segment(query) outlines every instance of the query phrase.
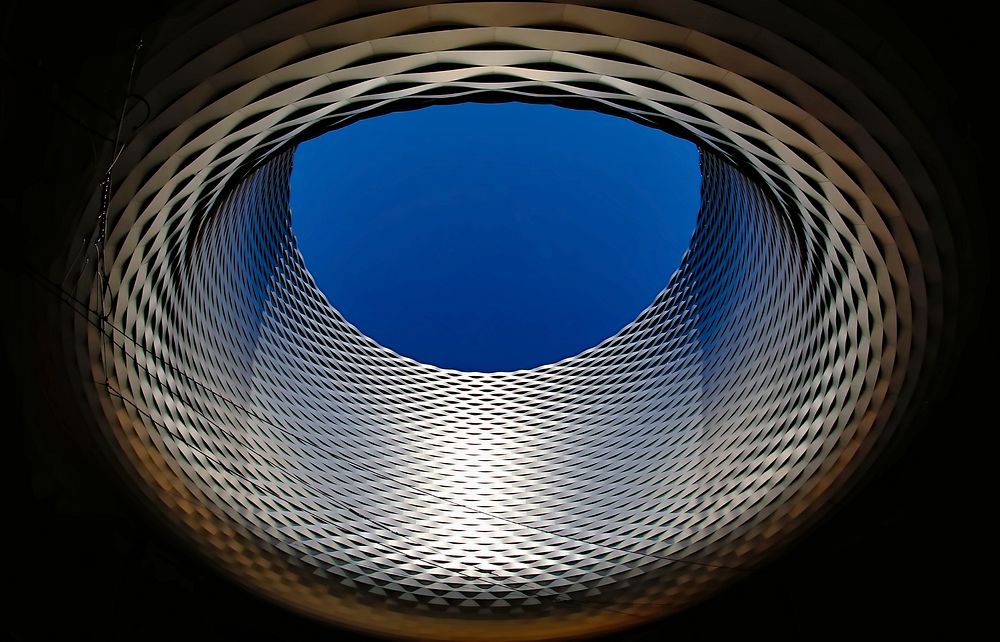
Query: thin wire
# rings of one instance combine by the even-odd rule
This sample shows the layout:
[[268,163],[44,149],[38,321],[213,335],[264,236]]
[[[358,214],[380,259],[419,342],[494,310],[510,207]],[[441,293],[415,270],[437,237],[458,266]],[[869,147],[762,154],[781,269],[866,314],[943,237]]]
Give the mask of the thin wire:
[[[109,303],[110,285],[109,276],[106,272],[106,246],[108,230],[108,217],[111,195],[113,170],[126,146],[122,144],[119,150],[119,143],[126,113],[129,98],[132,94],[135,69],[142,44],[142,38],[140,34],[131,62],[125,97],[123,101],[112,149],[115,155],[105,173],[101,186],[101,199],[98,220],[99,236],[96,243],[98,251],[97,270],[100,287],[100,301],[101,311],[100,322],[103,326],[99,329],[103,335],[107,334],[103,327],[104,323],[108,322],[109,313],[108,308]],[[106,382],[108,378],[108,367],[105,352],[105,342],[101,343],[101,360]]]
[[133,126],[132,129],[134,130],[139,128],[147,122],[152,113],[151,106],[148,100],[142,95],[134,93],[131,93],[126,96],[126,99],[130,98],[134,98],[141,102],[145,108],[146,112],[142,120],[138,124]]
[[[141,34],[134,52],[130,69],[125,98],[123,101],[121,112],[118,122],[115,138],[114,149],[116,149],[116,155],[108,169],[109,174],[116,164],[125,148],[124,143],[119,151],[118,148],[118,142],[119,142],[127,108],[129,98],[137,95],[132,93],[134,79],[134,75],[139,54],[143,45]],[[139,95],[139,97],[146,105],[147,112],[143,122],[149,117],[149,103]]]
[[[106,235],[106,227],[103,228],[100,214],[93,227],[83,239],[81,248],[75,252],[68,262],[62,281],[65,282],[76,263],[80,258],[81,254],[85,254],[87,249],[90,245],[90,239],[94,238],[95,232],[100,228]],[[151,114],[151,107],[147,99],[139,94],[129,93],[126,97],[123,106],[123,116],[129,98],[136,98],[145,106],[146,112],[141,122],[134,126],[133,130],[143,126]],[[110,173],[126,146],[122,145],[105,174],[105,181],[110,181]],[[118,146],[117,136],[113,138],[101,135],[102,139],[113,143],[113,150]],[[121,128],[121,122],[119,122],[119,133]],[[97,163],[95,151],[95,165]],[[101,184],[103,190],[104,181]]]

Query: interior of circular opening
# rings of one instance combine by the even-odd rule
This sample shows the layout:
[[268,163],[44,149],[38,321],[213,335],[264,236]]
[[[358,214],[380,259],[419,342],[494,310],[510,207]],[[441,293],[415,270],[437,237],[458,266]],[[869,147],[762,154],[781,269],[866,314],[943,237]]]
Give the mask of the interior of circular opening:
[[292,229],[307,268],[330,304],[362,333],[398,353],[424,363],[457,370],[487,372],[528,369],[576,355],[614,335],[646,309],[669,282],[689,247],[700,202],[701,173],[695,144],[616,116],[555,106],[512,102],[499,104],[468,103],[437,106],[385,115],[332,131],[299,145],[294,155],[290,199]]
[[[695,557],[709,569],[758,506],[808,483],[802,472],[823,464],[837,437],[825,437],[830,364],[851,359],[824,308],[835,274],[815,272],[815,240],[796,229],[762,188],[721,157],[703,150],[700,159],[704,182],[697,228],[680,268],[652,304],[616,335],[577,356],[530,370],[490,373],[448,371],[396,355],[348,323],[318,290],[295,247],[288,208],[292,152],[286,149],[242,179],[187,243],[191,257],[169,293],[176,317],[163,317],[170,348],[207,388],[181,378],[166,392],[189,408],[220,408],[216,387],[239,402],[239,412],[204,425],[198,449],[180,464],[212,505],[266,541],[276,541],[301,568],[315,568],[335,586],[398,604],[480,616],[552,608],[566,601],[610,594],[621,600],[652,585],[672,590],[660,576],[679,557]],[[554,584],[540,584],[536,571],[571,546],[582,560],[561,570]],[[483,568],[503,581],[483,583],[465,571],[467,557],[509,562]],[[425,604],[424,571],[451,587]],[[380,548],[384,533],[413,533],[390,549]],[[380,578],[404,560],[423,570]],[[237,422],[238,430],[220,429],[223,420]],[[264,474],[268,484],[247,483]]]

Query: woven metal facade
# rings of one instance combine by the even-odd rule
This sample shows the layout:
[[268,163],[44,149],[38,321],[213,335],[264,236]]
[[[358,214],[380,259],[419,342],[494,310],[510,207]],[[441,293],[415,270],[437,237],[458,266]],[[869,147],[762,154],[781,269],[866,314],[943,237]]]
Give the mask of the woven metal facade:
[[[123,153],[111,205],[105,254],[109,284],[84,268],[72,284],[108,321],[70,319],[65,334],[87,400],[118,459],[172,524],[233,576],[278,600],[321,618],[389,635],[439,639],[547,639],[613,630],[683,608],[760,561],[815,516],[868,458],[890,426],[895,404],[912,393],[908,362],[921,359],[932,312],[923,283],[939,270],[919,200],[895,162],[908,148],[884,149],[859,121],[815,87],[838,77],[822,65],[790,71],[762,55],[800,65],[802,52],[741,18],[694,3],[623,10],[550,3],[459,3],[355,9],[334,1],[278,9],[228,5],[184,38],[163,45],[145,67],[151,116]],[[288,177],[296,141],[386,111],[478,99],[538,101],[601,110],[688,137],[702,149],[703,201],[692,246],[671,282],[637,319],[600,345],[556,364],[510,373],[462,373],[417,363],[383,348],[347,323],[316,289],[295,247],[288,216]],[[752,33],[759,52],[730,43]],[[855,88],[844,86],[845,103],[864,98]]]

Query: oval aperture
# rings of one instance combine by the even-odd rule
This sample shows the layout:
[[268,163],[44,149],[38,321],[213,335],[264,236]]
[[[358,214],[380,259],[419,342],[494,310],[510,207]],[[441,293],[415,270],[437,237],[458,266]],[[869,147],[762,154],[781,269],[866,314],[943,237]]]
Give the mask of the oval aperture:
[[600,343],[635,318],[667,284],[689,244],[700,200],[699,154],[694,144],[618,117],[545,105],[509,103],[447,105],[386,115],[331,132],[299,145],[294,158],[291,189],[292,223],[302,255],[319,288],[345,318],[382,345],[422,362],[465,371],[511,371],[559,361]]

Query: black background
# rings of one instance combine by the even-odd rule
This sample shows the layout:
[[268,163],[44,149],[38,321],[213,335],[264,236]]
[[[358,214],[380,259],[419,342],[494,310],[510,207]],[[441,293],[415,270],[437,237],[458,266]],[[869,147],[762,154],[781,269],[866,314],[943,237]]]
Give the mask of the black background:
[[[0,633],[23,640],[75,637],[107,639],[199,639],[240,640],[265,638],[349,640],[367,639],[295,616],[227,581],[142,511],[99,456],[73,434],[87,428],[57,407],[66,403],[24,374],[31,359],[45,359],[24,346],[37,344],[22,323],[25,307],[42,296],[29,271],[44,268],[45,207],[35,205],[49,198],[66,158],[59,144],[70,130],[79,142],[108,129],[107,112],[113,113],[137,31],[165,9],[142,3],[123,8],[19,2],[3,4],[3,80],[0,112],[5,160],[3,187],[5,319],[3,370],[9,376],[4,457],[4,588],[8,590]],[[917,106],[961,178],[971,245],[959,249],[971,263],[964,271],[960,300],[948,304],[965,322],[940,367],[940,388],[917,401],[918,415],[875,471],[825,519],[772,563],[701,604],[677,616],[620,635],[614,639],[653,640],[669,637],[848,635],[931,632],[955,634],[983,610],[973,595],[988,592],[991,584],[988,519],[995,510],[996,500],[980,499],[995,417],[983,412],[993,388],[994,345],[980,319],[982,303],[991,291],[984,246],[992,238],[985,211],[987,149],[995,114],[984,93],[995,86],[992,24],[965,3],[950,3],[930,12],[911,12],[910,3],[846,2],[817,9],[804,1],[801,8],[846,37],[862,27],[879,33],[893,50],[919,70],[919,81],[933,98]],[[106,75],[80,75],[84,60],[107,60]]]

